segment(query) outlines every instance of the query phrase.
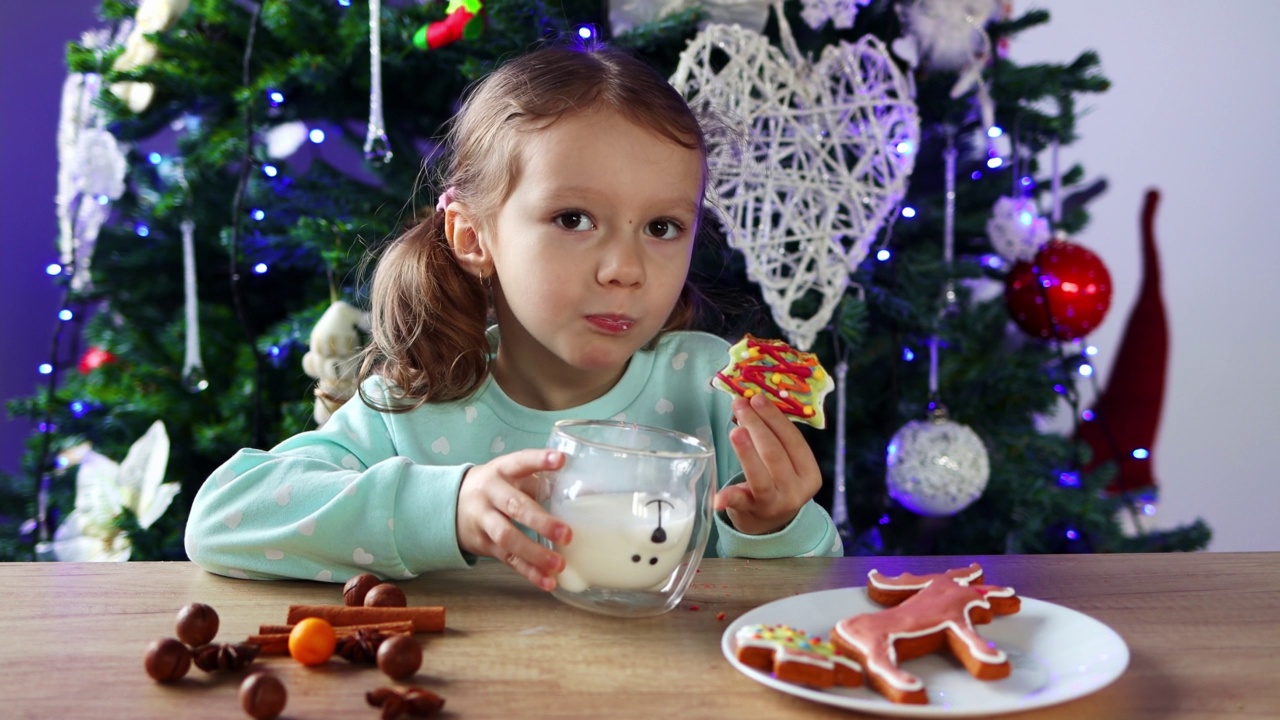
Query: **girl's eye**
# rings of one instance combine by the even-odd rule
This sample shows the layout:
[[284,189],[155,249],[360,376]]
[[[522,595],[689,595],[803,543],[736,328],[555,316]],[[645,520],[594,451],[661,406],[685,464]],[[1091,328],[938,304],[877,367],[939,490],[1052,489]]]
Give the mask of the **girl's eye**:
[[651,221],[647,227],[648,234],[659,239],[669,240],[673,240],[677,238],[681,235],[683,228],[680,224],[672,220],[667,219]]
[[558,226],[564,229],[577,232],[596,229],[591,219],[587,214],[581,212],[571,211],[558,214],[553,220]]

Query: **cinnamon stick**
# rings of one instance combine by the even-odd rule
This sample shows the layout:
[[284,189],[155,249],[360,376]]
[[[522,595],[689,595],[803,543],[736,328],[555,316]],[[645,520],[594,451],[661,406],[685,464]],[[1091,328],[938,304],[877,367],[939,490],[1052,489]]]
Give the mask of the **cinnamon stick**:
[[288,634],[261,634],[257,635],[250,635],[245,642],[256,644],[259,648],[259,655],[263,656],[276,655],[288,655]]
[[[361,630],[376,630],[391,634],[404,633],[413,633],[413,623],[409,620],[402,620],[398,621],[349,625],[334,625],[335,634],[340,638],[346,635],[352,635]],[[278,634],[290,634],[294,628],[294,624],[261,624],[258,631],[259,635]]]
[[408,620],[412,622],[414,632],[432,631],[439,632],[445,628],[445,608],[441,606],[385,607],[354,607],[335,605],[289,605],[286,623],[294,624],[305,618],[314,617],[325,619],[335,626],[344,625],[361,625]]
[[[259,645],[259,655],[288,655],[288,643],[292,625],[261,625],[259,631],[269,631],[249,636],[245,642]],[[351,636],[362,630],[375,630],[387,635],[409,635],[414,632],[412,622],[408,620],[392,622],[339,626],[333,628],[338,639]],[[269,632],[274,630],[281,630],[278,632]]]

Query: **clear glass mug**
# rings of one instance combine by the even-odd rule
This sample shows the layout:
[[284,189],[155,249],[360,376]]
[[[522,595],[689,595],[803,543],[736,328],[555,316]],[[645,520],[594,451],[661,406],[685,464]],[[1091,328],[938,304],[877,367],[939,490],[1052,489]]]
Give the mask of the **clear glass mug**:
[[565,521],[573,530],[571,542],[561,546],[539,535],[540,542],[563,555],[567,564],[552,594],[572,606],[619,617],[644,617],[665,613],[678,605],[694,575],[710,536],[715,473],[713,449],[698,438],[675,431],[624,422],[584,420],[566,420],[555,423],[547,446],[566,455],[560,471],[544,472],[541,500],[550,514]]

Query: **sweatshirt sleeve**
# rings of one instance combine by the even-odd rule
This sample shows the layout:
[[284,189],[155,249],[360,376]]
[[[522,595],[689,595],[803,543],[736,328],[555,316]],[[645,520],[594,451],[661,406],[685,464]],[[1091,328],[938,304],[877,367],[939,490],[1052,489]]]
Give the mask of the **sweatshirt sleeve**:
[[816,501],[810,500],[800,510],[789,524],[777,532],[765,535],[746,535],[734,529],[727,516],[723,511],[715,513],[716,537],[716,554],[720,557],[772,558],[793,557],[839,557],[843,555],[843,543],[829,514]]
[[356,574],[368,572],[386,578],[408,578],[433,569],[464,567],[475,561],[458,550],[456,535],[456,504],[462,477],[470,465],[432,466],[418,464],[398,454],[385,416],[355,399],[342,406],[321,429],[298,434],[267,452],[251,449],[240,451],[208,477],[195,497],[187,524],[185,542],[189,558],[210,572],[235,577],[261,579],[292,578],[342,583]]

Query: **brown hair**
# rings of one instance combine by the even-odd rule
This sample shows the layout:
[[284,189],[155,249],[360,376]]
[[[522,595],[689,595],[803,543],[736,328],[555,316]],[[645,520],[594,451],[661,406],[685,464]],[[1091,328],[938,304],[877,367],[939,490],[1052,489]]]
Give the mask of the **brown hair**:
[[[622,49],[603,47],[589,49],[546,47],[514,59],[472,87],[447,131],[446,144],[449,159],[439,187],[451,189],[454,199],[466,204],[473,218],[491,218],[510,194],[519,176],[519,133],[543,129],[564,115],[604,106],[682,146],[702,152],[705,178],[706,139],[696,117],[678,92],[647,63]],[[375,373],[386,377],[394,388],[395,396],[379,403],[360,392],[362,400],[371,407],[390,412],[411,410],[425,403],[459,400],[475,392],[488,375],[491,350],[487,338],[488,294],[482,284],[459,265],[444,233],[444,213],[437,210],[393,241],[378,261],[371,287],[371,339],[363,354],[360,382]],[[691,326],[699,295],[688,279],[663,332]]]

